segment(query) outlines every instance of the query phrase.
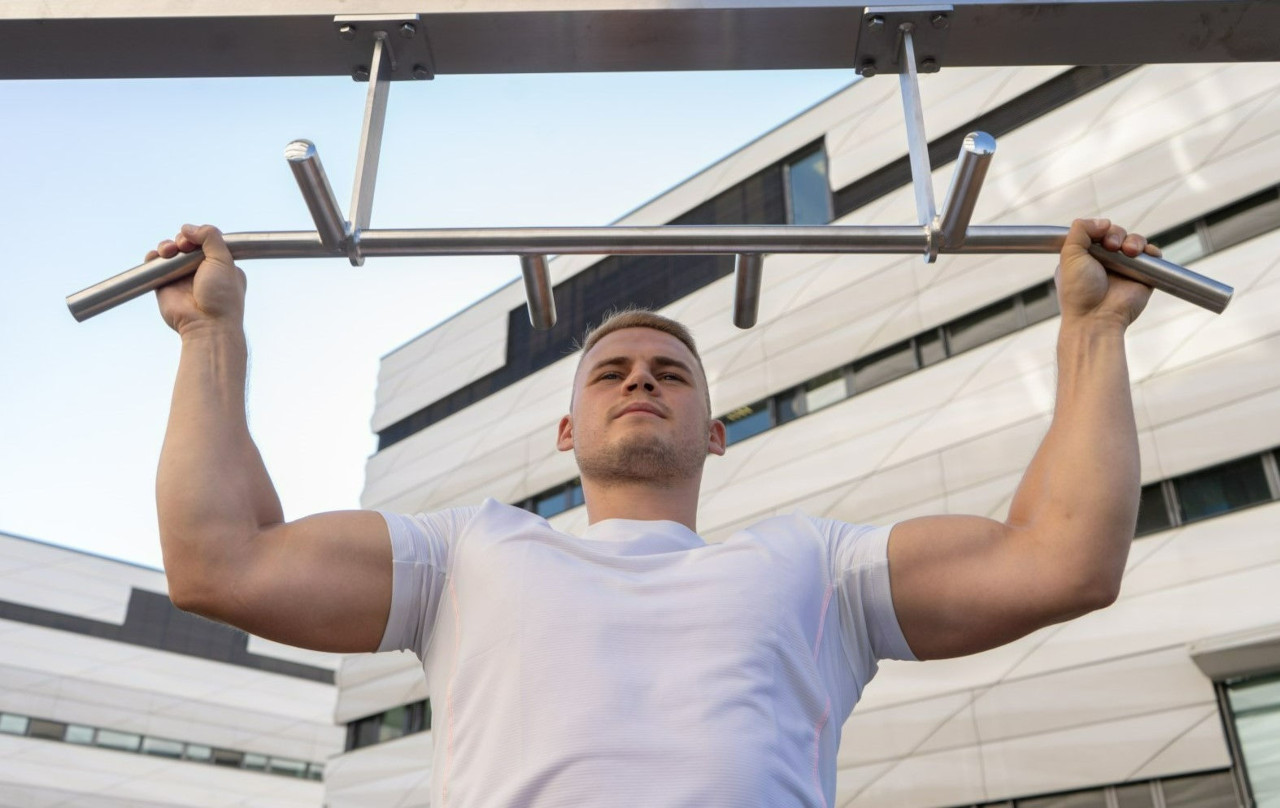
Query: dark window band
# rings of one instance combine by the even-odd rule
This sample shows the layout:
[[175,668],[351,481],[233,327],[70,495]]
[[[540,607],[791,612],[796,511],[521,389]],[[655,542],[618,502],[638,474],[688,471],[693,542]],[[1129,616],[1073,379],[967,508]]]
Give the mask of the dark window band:
[[249,635],[243,631],[178,610],[165,595],[133,587],[128,605],[124,625],[119,625],[12,602],[0,600],[0,619],[8,620],[105,639],[328,684],[334,684],[334,672],[324,668],[252,653],[247,650]]

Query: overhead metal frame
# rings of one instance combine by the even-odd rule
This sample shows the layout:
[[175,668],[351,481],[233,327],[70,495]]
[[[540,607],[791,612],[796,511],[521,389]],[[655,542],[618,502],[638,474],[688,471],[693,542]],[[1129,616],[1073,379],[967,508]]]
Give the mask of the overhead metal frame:
[[[1109,24],[1136,12],[1168,11],[1181,22],[1158,21],[1138,38],[1163,55],[1158,61],[1217,60],[1225,51],[1236,59],[1280,58],[1280,37],[1257,33],[1249,26],[1280,18],[1280,3],[1188,0],[1158,0],[977,3],[958,0],[942,6],[888,2],[875,6],[788,2],[706,3],[694,8],[658,3],[546,2],[535,12],[512,9],[514,0],[472,0],[461,28],[477,50],[458,62],[435,37],[457,13],[335,15],[326,19],[329,39],[347,43],[340,70],[369,83],[350,211],[344,218],[312,143],[290,142],[285,152],[317,231],[227,234],[232,255],[242,259],[345,255],[357,267],[369,255],[517,255],[521,261],[531,321],[536,328],[549,328],[556,322],[548,254],[672,254],[725,253],[737,255],[733,322],[746,329],[757,321],[765,253],[918,253],[931,262],[941,253],[1057,252],[1068,230],[1060,227],[968,226],[996,143],[989,134],[974,131],[965,139],[941,212],[935,206],[917,74],[953,64],[1005,64],[1013,53],[1017,64],[1038,64],[1018,49],[1044,35],[1042,16],[1053,18],[1051,42],[1062,43],[1085,15],[1094,43],[1125,44],[1126,50],[1083,50],[1125,55],[1121,62],[1144,61],[1132,47],[1132,31]],[[562,70],[818,66],[792,64],[791,45],[828,36],[815,28],[815,20],[846,19],[856,9],[859,13],[843,49],[809,52],[809,58],[849,60],[864,77],[893,72],[899,75],[918,218],[917,226],[747,226],[370,230],[370,216],[389,85],[397,79],[426,79],[460,66],[471,72],[517,72],[521,69]],[[1094,246],[1090,251],[1110,269],[1217,313],[1225,310],[1232,288],[1147,254],[1132,258]],[[66,298],[73,316],[81,321],[195,271],[203,255],[197,252],[145,263]],[[523,30],[524,52],[540,54],[511,61],[479,59],[495,41],[493,30],[469,28],[482,19],[499,28],[517,19],[533,27],[555,20],[553,35],[574,46],[566,55],[548,47],[527,48],[538,36]],[[235,15],[240,2],[215,21],[240,25],[249,33],[287,21],[301,29],[309,16]],[[182,17],[133,18],[142,25],[185,25],[211,9],[194,2]],[[257,66],[298,69],[294,42]],[[57,16],[70,3],[40,3],[52,28],[86,22]],[[997,32],[1011,14],[1019,19],[1020,45],[1012,49]],[[38,5],[16,1],[0,14],[0,33],[11,33],[13,8]],[[646,37],[643,31],[678,23],[666,40]],[[732,40],[726,52],[707,47],[703,37]],[[187,63],[166,66],[165,75],[216,75],[187,73]],[[700,58],[691,64],[685,51],[696,42]],[[213,70],[226,63],[215,58],[200,69]],[[791,26],[761,30],[769,19]],[[606,45],[628,45],[610,56]],[[1181,59],[1169,59],[1174,40]]]

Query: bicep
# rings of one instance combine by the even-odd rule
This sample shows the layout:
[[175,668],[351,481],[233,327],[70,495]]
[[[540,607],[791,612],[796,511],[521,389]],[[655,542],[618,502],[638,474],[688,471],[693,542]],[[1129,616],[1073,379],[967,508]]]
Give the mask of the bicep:
[[896,523],[890,535],[888,551],[893,604],[904,637],[919,659],[935,659],[967,655],[1003,645],[1045,626],[1072,617],[1069,594],[1062,591],[1061,581],[1030,537],[1002,523],[976,516],[933,516]]
[[392,597],[392,551],[386,520],[375,511],[344,511],[320,514],[266,528],[253,538],[241,569],[220,586],[211,616],[258,636],[278,642],[319,651],[350,653],[376,651],[386,628]]

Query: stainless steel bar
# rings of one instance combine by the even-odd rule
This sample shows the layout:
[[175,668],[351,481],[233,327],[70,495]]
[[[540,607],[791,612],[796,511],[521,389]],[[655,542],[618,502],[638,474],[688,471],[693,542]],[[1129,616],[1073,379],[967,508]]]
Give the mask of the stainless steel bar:
[[555,303],[548,265],[544,255],[521,255],[520,259],[526,295],[527,306],[531,325],[538,330],[548,330],[553,327],[556,321]]
[[742,329],[749,329],[757,323],[761,293],[762,275],[764,255],[757,253],[740,253],[736,255],[735,276],[735,288],[733,308],[733,321],[735,326]]
[[[862,253],[919,254],[929,238],[921,226],[667,226],[648,227],[500,228],[398,230],[371,230],[364,233],[362,249],[366,256],[453,256],[476,255],[621,254]],[[172,259],[156,259],[67,297],[68,306],[80,321],[193,272],[199,260],[198,252]],[[1219,314],[1224,310],[1233,292],[1230,287],[1166,261],[1145,256],[1134,259],[1098,248],[1094,251],[1114,270]],[[970,226],[962,246],[945,253],[1053,253],[1059,251],[1067,233],[1066,227],[1036,226]],[[234,258],[313,258],[331,255],[316,232],[229,233],[226,238]]]
[[[160,258],[144,263],[68,296],[66,302],[73,317],[81,322],[167,284],[193,274],[203,258],[203,251],[197,250],[167,259]],[[291,232],[226,234],[225,239],[235,259],[324,257],[331,255],[316,232]]]
[[900,66],[899,80],[908,140],[909,155],[918,219],[921,225],[929,226],[935,218],[935,205],[927,140],[919,91],[911,23],[902,25],[901,33]]
[[996,148],[996,140],[990,135],[981,131],[968,134],[965,138],[952,176],[952,180],[940,212],[934,222],[934,234],[941,248],[955,248],[962,245],[980,190]]
[[336,254],[342,253],[347,236],[347,225],[322,165],[314,144],[307,140],[295,140],[285,147],[285,155],[316,226],[320,239],[326,248]]
[[369,71],[369,85],[367,93],[350,208],[350,233],[347,240],[348,257],[353,266],[362,266],[361,235],[369,226],[383,133],[392,66],[392,56],[387,38],[383,32],[376,32]]

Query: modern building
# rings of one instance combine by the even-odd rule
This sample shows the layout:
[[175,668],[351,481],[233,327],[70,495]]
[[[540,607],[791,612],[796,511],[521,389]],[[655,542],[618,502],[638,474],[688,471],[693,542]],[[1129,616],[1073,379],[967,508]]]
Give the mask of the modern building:
[[323,801],[324,762],[343,748],[343,731],[333,725],[334,675],[339,657],[278,645],[176,609],[169,600],[163,571],[0,533],[0,799],[2,808],[127,808],[158,806],[320,806]]
[[[975,213],[974,224],[1066,224],[1076,216],[1104,215],[1155,238],[1169,258],[1236,287],[1235,299],[1220,317],[1158,293],[1127,338],[1142,461],[1142,511],[1118,603],[981,655],[933,663],[885,663],[842,731],[836,803],[841,808],[937,808],[994,804],[1034,808],[1180,808],[1280,804],[1280,229],[1280,64],[950,69],[920,77],[937,190],[944,190],[964,134],[983,129],[1000,142]],[[550,332],[531,331],[518,283],[500,290],[383,358],[373,423],[380,449],[368,462],[364,506],[411,513],[496,499],[529,508],[570,533],[587,524],[573,458],[553,446],[576,362],[573,340],[611,308],[633,303],[653,307],[692,326],[704,354],[714,410],[728,425],[729,452],[708,462],[698,525],[706,541],[721,541],[739,526],[794,509],[857,523],[884,524],[924,514],[961,513],[1002,518],[1052,415],[1058,321],[1051,255],[853,256],[775,255],[766,259],[759,325],[742,331],[731,325],[732,257],[559,257],[551,263],[560,323]],[[630,213],[618,224],[908,224],[916,219],[897,80],[883,76],[854,83]],[[433,701],[417,658],[388,654],[347,657],[338,672],[338,722],[348,725],[347,750],[325,769],[329,805],[428,805]]]

